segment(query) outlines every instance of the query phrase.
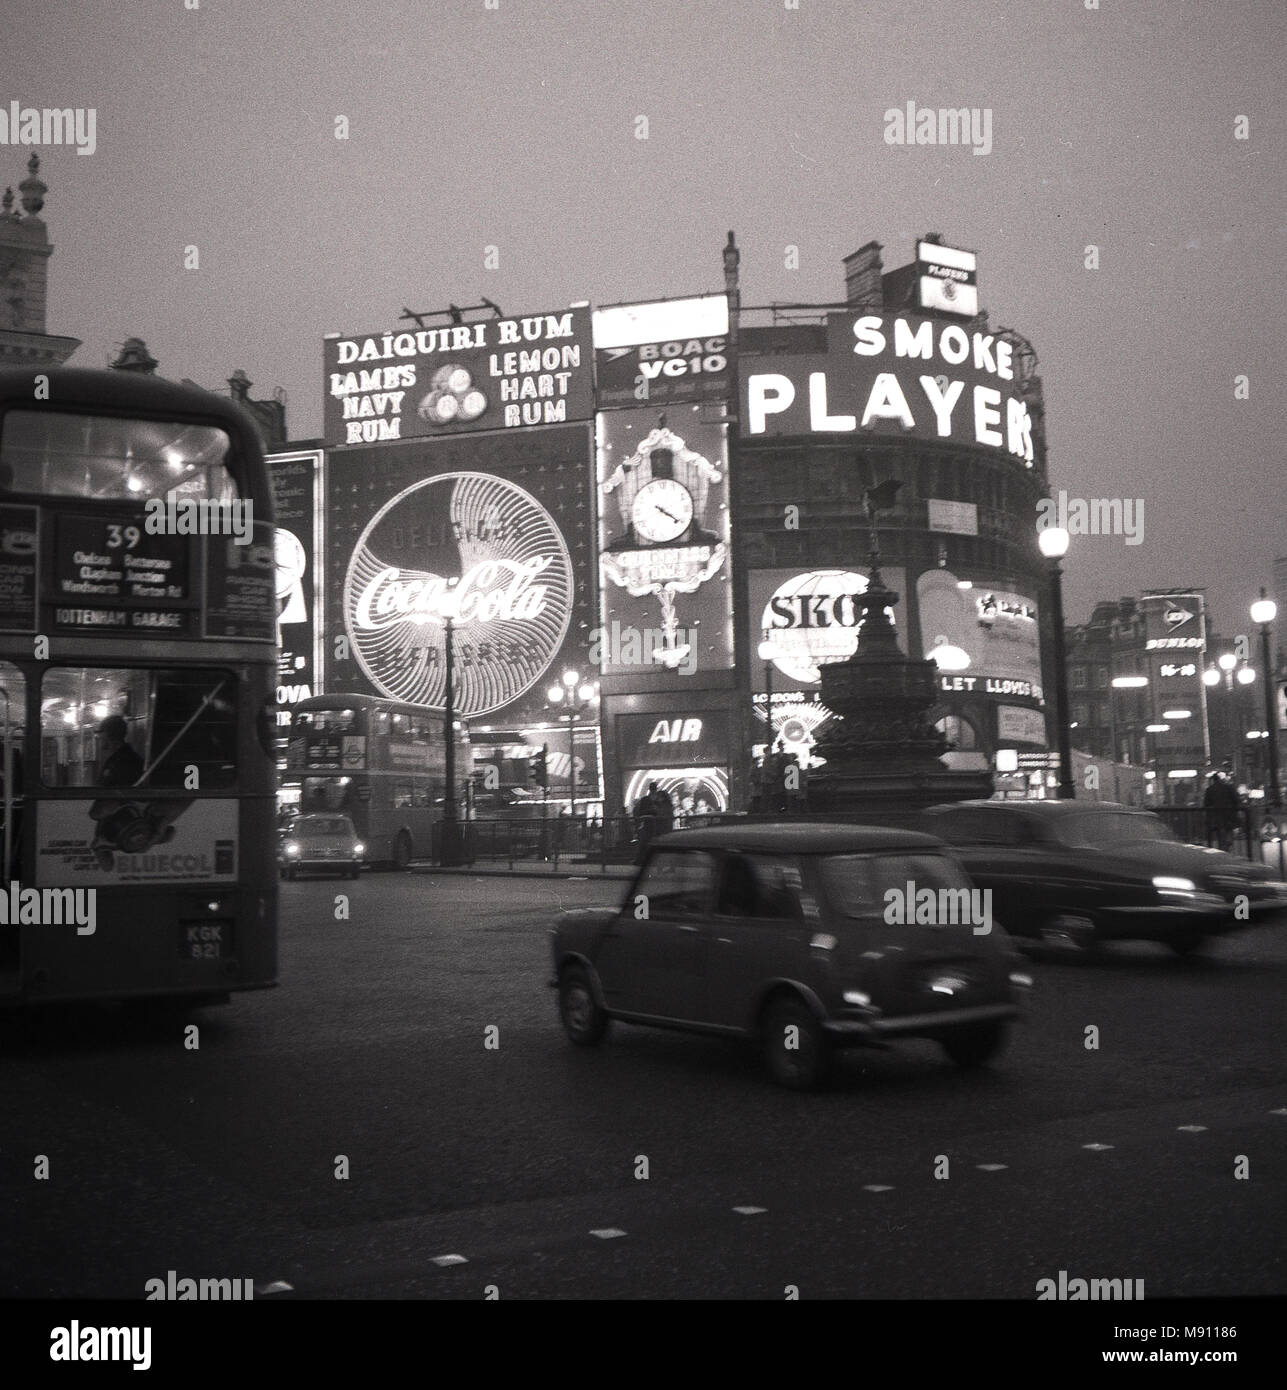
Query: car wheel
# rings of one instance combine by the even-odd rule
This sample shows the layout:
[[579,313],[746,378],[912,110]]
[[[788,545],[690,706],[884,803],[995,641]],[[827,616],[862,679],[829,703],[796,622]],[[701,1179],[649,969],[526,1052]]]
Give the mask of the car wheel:
[[403,872],[408,869],[412,855],[412,845],[410,837],[406,831],[401,831],[396,837],[393,854],[393,866],[395,870]]
[[764,1015],[762,1034],[765,1059],[771,1075],[777,1083],[790,1089],[804,1091],[815,1089],[822,1085],[830,1069],[831,1054],[829,1044],[816,1018],[798,995],[783,995],[771,1001]]
[[597,1045],[604,1039],[609,1021],[608,1016],[596,1000],[589,974],[582,966],[569,966],[561,973],[559,981],[559,1009],[561,1021],[569,1039],[576,1045],[586,1047]]
[[1004,1023],[997,1022],[963,1027],[943,1036],[940,1043],[948,1057],[957,1066],[964,1069],[976,1068],[987,1064],[1001,1052],[1007,1042],[1008,1030]]
[[357,880],[360,875],[360,867],[355,866],[348,871],[348,877],[352,880]]
[[1166,945],[1177,955],[1183,957],[1198,951],[1206,943],[1207,939],[1201,932],[1189,932],[1175,935],[1167,940]]
[[1065,945],[1082,954],[1094,955],[1102,944],[1093,919],[1087,915],[1079,913],[1059,913],[1042,925],[1041,936],[1044,941]]

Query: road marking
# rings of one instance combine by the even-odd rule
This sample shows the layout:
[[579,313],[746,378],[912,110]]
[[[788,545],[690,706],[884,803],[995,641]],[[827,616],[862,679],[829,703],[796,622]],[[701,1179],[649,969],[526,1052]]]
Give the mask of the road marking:
[[1287,1116],[1287,1107],[1271,1110],[1269,1113],[1277,1115],[1282,1115]]
[[269,1295],[283,1292],[294,1291],[293,1285],[285,1281],[278,1280],[265,1285],[257,1287],[255,1291],[258,1295]]
[[457,1254],[448,1254],[432,1258],[432,1263],[440,1267],[445,1267],[468,1263],[467,1257]]
[[1113,1145],[1097,1143],[1089,1143],[1082,1145],[1082,1149],[1093,1151],[1104,1151],[1114,1149]]
[[733,1211],[739,1214],[746,1215],[760,1214],[765,1213],[768,1209],[757,1206],[734,1206]]
[[1002,1171],[1006,1169],[1008,1165],[1000,1164],[979,1164],[975,1166],[981,1171],[990,1172]]
[[604,1240],[623,1237],[627,1234],[624,1230],[617,1228],[602,1228],[590,1230],[590,1234],[595,1237]]
[[1178,1132],[1189,1132],[1193,1133],[1206,1131],[1207,1127],[1203,1125],[1185,1125],[1178,1127]]
[[894,1190],[892,1186],[875,1184],[864,1185],[863,1190],[874,1193],[879,1193]]

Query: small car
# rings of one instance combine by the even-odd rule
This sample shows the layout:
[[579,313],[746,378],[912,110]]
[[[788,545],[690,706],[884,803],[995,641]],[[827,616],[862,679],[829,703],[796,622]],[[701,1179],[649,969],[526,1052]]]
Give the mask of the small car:
[[1105,941],[1130,939],[1159,941],[1181,956],[1194,951],[1210,938],[1241,928],[1283,920],[1287,910],[1287,886],[1266,867],[1219,850],[1181,843],[1156,814],[1117,803],[1054,800],[1046,801],[969,801],[933,807],[922,813],[921,826],[949,843],[977,885],[992,890],[995,914],[1012,936],[1042,938],[1082,952],[1096,951]]
[[[942,841],[913,831],[836,824],[744,822],[670,833],[653,841],[620,906],[566,911],[552,930],[553,978],[562,1025],[572,1043],[586,1048],[602,1042],[611,1020],[734,1037],[758,1043],[776,1082],[803,1091],[823,1083],[835,1050],[911,1036],[934,1038],[960,1067],[983,1065],[1001,1050],[1031,978],[1011,968],[1020,963],[1003,931],[970,908],[982,900]],[[908,893],[929,895],[934,912],[905,911]]]
[[351,819],[346,815],[334,813],[318,813],[296,816],[280,843],[278,853],[281,877],[294,881],[300,868],[337,871],[342,876],[357,879],[363,867],[365,846],[359,839]]

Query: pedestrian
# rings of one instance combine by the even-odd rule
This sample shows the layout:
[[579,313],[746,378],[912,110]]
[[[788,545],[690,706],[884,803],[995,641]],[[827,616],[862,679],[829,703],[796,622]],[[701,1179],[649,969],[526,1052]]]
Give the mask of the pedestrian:
[[646,856],[647,848],[656,830],[656,806],[654,798],[656,783],[650,782],[647,791],[637,799],[634,809],[634,816],[636,835],[636,849],[635,862],[641,864]]
[[655,783],[651,783],[654,814],[656,823],[654,833],[658,835],[670,832],[674,827],[674,806],[673,801],[669,793]]
[[1226,851],[1230,848],[1241,807],[1241,802],[1236,790],[1221,772],[1211,771],[1203,799],[1206,816],[1207,843]]
[[142,775],[144,767],[143,760],[127,741],[128,728],[127,721],[120,715],[109,715],[100,722],[98,730],[104,753],[98,777],[99,784],[105,786],[134,786]]

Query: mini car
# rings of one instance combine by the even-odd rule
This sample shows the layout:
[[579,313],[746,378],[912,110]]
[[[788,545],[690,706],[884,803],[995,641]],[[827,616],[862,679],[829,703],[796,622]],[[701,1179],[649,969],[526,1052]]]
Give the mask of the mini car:
[[365,846],[361,843],[351,820],[347,815],[332,813],[298,815],[287,830],[280,844],[278,854],[281,877],[294,881],[300,869],[334,870],[355,880],[362,870]]
[[1012,936],[1050,939],[1080,951],[1091,951],[1116,938],[1160,941],[1183,956],[1209,939],[1242,927],[1283,920],[1287,912],[1287,886],[1267,868],[1223,851],[1181,843],[1157,815],[1114,802],[1048,801],[970,801],[934,807],[923,813],[922,826],[949,843],[979,887],[992,890],[995,914]]
[[[1030,978],[1012,968],[1020,963],[1003,931],[975,910],[982,899],[942,842],[914,831],[828,824],[747,822],[671,833],[654,840],[620,907],[565,911],[552,931],[553,977],[562,1024],[572,1044],[588,1047],[602,1042],[611,1020],[742,1038],[759,1044],[774,1080],[793,1089],[812,1089],[824,1081],[835,1050],[912,1036],[936,1039],[956,1064],[983,1065],[1001,1050]],[[907,912],[908,894],[928,910]]]

